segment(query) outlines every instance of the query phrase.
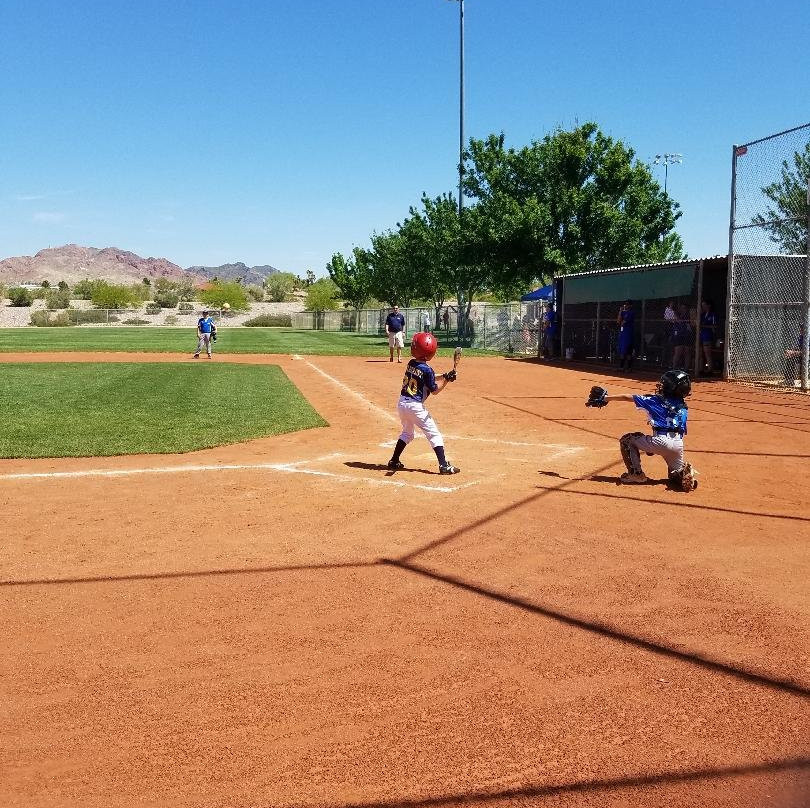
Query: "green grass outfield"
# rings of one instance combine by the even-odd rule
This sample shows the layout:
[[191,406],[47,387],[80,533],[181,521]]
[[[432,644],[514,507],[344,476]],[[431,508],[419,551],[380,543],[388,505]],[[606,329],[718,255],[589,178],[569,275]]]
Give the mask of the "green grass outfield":
[[[51,352],[74,351],[193,353],[197,343],[194,329],[161,327],[113,327],[14,328],[0,329],[0,352]],[[387,338],[376,335],[277,328],[228,328],[224,325],[214,346],[214,353],[231,354],[252,354],[257,353],[278,354],[388,356]],[[440,344],[455,345],[455,338],[437,334]],[[469,355],[493,355],[490,351],[469,350]],[[449,355],[450,350],[442,348],[438,355]],[[409,354],[407,344],[404,353]]]
[[206,363],[0,363],[0,411],[4,415],[0,431],[0,458],[20,458],[98,456],[146,453],[178,453],[327,425],[279,367]]

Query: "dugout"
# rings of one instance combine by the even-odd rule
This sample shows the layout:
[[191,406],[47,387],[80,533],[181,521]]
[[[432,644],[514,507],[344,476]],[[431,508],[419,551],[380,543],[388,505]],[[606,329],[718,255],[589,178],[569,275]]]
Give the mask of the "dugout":
[[555,277],[557,309],[561,316],[561,356],[565,358],[609,364],[617,363],[618,326],[617,318],[622,302],[632,300],[635,313],[634,348],[636,366],[657,370],[670,365],[673,357],[672,322],[666,317],[669,304],[677,311],[682,305],[687,310],[691,331],[686,369],[699,372],[705,367],[698,336],[701,300],[709,299],[718,318],[713,354],[715,373],[725,369],[724,339],[728,289],[728,256],[714,256],[702,258],[606,269]]

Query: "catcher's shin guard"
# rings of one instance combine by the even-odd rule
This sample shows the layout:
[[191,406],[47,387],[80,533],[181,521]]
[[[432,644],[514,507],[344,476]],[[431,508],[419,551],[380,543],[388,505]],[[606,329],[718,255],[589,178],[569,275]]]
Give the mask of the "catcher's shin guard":
[[634,438],[643,437],[643,433],[638,432],[624,434],[619,440],[622,457],[628,471],[634,474],[642,474],[640,455],[639,451],[632,442]]

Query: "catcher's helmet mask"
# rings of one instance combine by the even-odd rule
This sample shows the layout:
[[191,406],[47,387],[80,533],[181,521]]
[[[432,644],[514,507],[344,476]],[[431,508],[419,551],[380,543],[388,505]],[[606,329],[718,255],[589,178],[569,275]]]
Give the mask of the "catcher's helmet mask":
[[683,399],[691,394],[691,381],[689,376],[685,371],[679,370],[669,370],[661,376],[658,386],[658,393],[664,396]]
[[430,361],[434,356],[438,348],[438,342],[433,334],[426,332],[418,332],[413,336],[411,344],[411,355],[418,360],[423,361]]

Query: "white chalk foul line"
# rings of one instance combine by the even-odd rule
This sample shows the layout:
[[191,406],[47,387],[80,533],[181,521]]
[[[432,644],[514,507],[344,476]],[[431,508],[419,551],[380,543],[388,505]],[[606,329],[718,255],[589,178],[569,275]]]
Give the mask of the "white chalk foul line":
[[320,462],[344,456],[340,452],[320,457],[288,463],[240,464],[218,464],[136,468],[132,469],[90,469],[74,471],[13,473],[0,475],[0,481],[69,479],[98,477],[109,478],[154,474],[191,473],[228,470],[237,471],[268,471],[282,473],[303,474],[334,479],[340,482],[356,484],[382,485],[410,488],[432,492],[449,493],[479,484],[478,480],[454,486],[436,486],[413,483],[387,478],[381,479],[348,475],[308,468],[303,465]]
[[322,370],[307,359],[306,364],[318,373],[349,394],[386,419],[392,422],[399,423],[399,419],[386,410],[372,402],[361,394],[355,391],[339,380]]

